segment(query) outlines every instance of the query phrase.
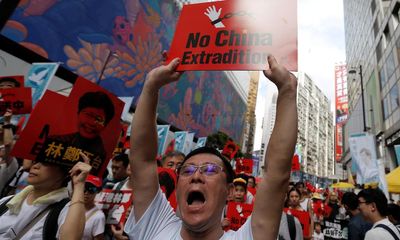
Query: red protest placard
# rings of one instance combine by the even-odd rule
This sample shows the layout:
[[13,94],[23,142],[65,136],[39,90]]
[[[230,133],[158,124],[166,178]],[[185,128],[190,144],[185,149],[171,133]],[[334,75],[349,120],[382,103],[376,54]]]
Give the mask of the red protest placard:
[[222,155],[226,156],[229,159],[233,159],[239,149],[239,148],[233,141],[229,140],[228,140],[225,145],[222,151]]
[[227,210],[227,214],[226,218],[228,218],[230,222],[229,229],[236,231],[237,230],[246,222],[247,218],[251,215],[253,208],[253,204],[249,204],[233,202],[229,202],[228,205]]
[[300,170],[300,166],[299,157],[296,153],[293,157],[292,162],[292,166],[291,171],[298,171]]
[[167,61],[179,56],[181,60],[178,70],[261,70],[265,69],[268,54],[273,54],[279,62],[292,71],[297,71],[297,2],[290,0],[278,0],[260,1],[254,0],[250,5],[247,1],[231,0],[184,5],[179,18]]
[[236,166],[235,170],[236,174],[245,173],[251,175],[252,173],[253,165],[253,161],[252,159],[248,159],[238,158],[240,159],[236,159]]
[[8,88],[15,88],[24,87],[24,76],[22,75],[17,75],[13,76],[4,76],[0,77],[0,87],[1,89]]
[[133,194],[131,190],[121,190],[103,189],[100,193],[95,196],[95,202],[98,207],[103,210],[106,216],[106,224],[113,224],[124,223],[130,211],[130,207],[132,203],[132,194]]
[[7,109],[11,109],[14,115],[21,114],[30,113],[32,110],[32,99],[31,88],[27,88],[21,87],[23,88],[12,88],[0,89],[0,115],[3,115],[6,111]]
[[[71,167],[78,161],[83,160],[79,153],[82,152],[88,156],[92,167],[91,174],[101,177],[116,145],[121,127],[120,122],[120,118],[123,107],[123,102],[108,92],[97,85],[80,77],[76,82],[68,98],[55,93],[46,92],[47,98],[40,100],[28,123],[15,147],[15,156],[33,160],[49,162]],[[24,135],[25,131],[29,133]]]
[[284,211],[288,214],[292,215],[298,219],[301,224],[303,232],[303,236],[309,236],[310,234],[310,222],[311,220],[310,215],[307,211],[303,211],[286,208],[284,208]]

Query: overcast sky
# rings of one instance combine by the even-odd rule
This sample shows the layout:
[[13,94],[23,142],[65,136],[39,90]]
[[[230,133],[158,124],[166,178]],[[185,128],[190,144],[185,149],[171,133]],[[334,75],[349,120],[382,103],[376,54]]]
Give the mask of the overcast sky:
[[[343,20],[343,0],[298,0],[298,51],[299,71],[307,73],[327,97],[331,102],[332,107],[334,99],[334,67],[336,63],[344,63],[346,59],[345,54],[344,29]],[[257,123],[254,146],[255,151],[260,149],[262,132],[261,126],[266,106],[270,101],[272,94],[271,88],[274,88],[267,79],[261,77],[259,85],[256,110]]]

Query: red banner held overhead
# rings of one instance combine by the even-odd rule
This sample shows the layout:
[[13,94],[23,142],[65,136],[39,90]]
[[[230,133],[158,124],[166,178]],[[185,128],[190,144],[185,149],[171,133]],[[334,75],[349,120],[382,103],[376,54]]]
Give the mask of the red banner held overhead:
[[233,141],[229,140],[228,140],[225,145],[222,151],[222,155],[226,156],[229,160],[233,159],[239,149],[239,148]]
[[300,170],[300,166],[299,157],[296,153],[293,157],[292,162],[292,166],[291,171],[298,171]]
[[229,224],[229,229],[236,231],[237,230],[246,222],[247,218],[251,215],[253,208],[253,204],[249,204],[233,202],[229,202],[227,208],[227,214],[226,218],[229,219],[230,225]]
[[11,109],[14,115],[21,114],[30,113],[32,110],[32,99],[31,88],[27,88],[21,87],[23,88],[12,88],[0,89],[0,115],[2,115],[8,110],[6,109]]
[[185,5],[182,9],[168,56],[167,62],[178,56],[181,60],[178,70],[265,70],[267,55],[272,53],[278,61],[290,70],[297,71],[297,1],[288,0],[250,1],[231,0]]
[[253,160],[251,159],[247,159],[240,158],[236,159],[236,165],[235,170],[236,174],[245,173],[250,175],[252,174],[253,166]]

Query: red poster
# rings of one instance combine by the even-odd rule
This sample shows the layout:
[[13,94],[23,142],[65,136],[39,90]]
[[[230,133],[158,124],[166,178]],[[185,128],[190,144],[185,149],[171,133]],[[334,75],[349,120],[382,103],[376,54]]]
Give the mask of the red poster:
[[184,5],[179,18],[168,57],[168,61],[176,57],[181,58],[181,63],[177,70],[261,70],[265,69],[268,54],[273,54],[279,62],[292,71],[297,71],[297,1],[287,0],[252,1],[250,5],[248,1],[231,0]]
[[0,115],[3,115],[6,111],[7,109],[11,109],[14,115],[29,113],[32,111],[32,99],[31,88],[27,88],[21,87],[23,88],[12,88],[0,89]]
[[253,164],[253,160],[251,159],[247,159],[240,158],[236,159],[236,166],[235,170],[236,174],[245,173],[250,175],[252,174]]
[[292,209],[284,208],[284,211],[288,214],[295,216],[300,222],[302,227],[303,232],[303,236],[309,236],[310,234],[310,227],[311,221],[309,213],[306,211],[301,211]]
[[96,205],[101,209],[102,209],[106,216],[106,224],[113,224],[124,223],[127,218],[129,214],[132,203],[132,190],[121,190],[103,189],[100,193],[96,195],[95,200]]
[[[40,104],[31,116],[27,126],[22,133],[19,141],[21,146],[26,146],[23,148],[17,148],[15,156],[33,160],[55,163],[71,167],[78,161],[82,160],[79,153],[83,152],[89,157],[92,168],[91,174],[98,176],[102,175],[116,145],[121,127],[120,122],[120,118],[124,103],[119,99],[97,85],[81,78],[76,81],[68,99],[62,96],[54,93],[50,94],[50,98],[43,99],[37,104]],[[22,136],[26,130],[27,133],[24,138]]]
[[292,166],[291,171],[299,171],[300,169],[299,157],[296,153],[293,157],[292,162]]
[[226,156],[229,160],[233,159],[239,149],[239,148],[233,141],[229,140],[230,141],[227,141],[222,151],[222,155]]
[[24,76],[22,75],[17,75],[13,76],[4,76],[0,77],[0,84],[1,88],[10,88],[17,87],[15,88],[24,87]]
[[228,218],[230,222],[229,229],[236,231],[237,230],[246,222],[247,218],[251,215],[253,208],[253,204],[249,204],[233,202],[229,202],[228,205],[227,210],[227,214],[226,218]]

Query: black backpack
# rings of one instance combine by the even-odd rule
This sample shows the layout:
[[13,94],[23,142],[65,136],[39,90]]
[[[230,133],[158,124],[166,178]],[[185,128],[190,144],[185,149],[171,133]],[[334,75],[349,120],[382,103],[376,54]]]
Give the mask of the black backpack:
[[[46,217],[45,222],[43,228],[43,240],[55,240],[58,228],[58,218],[61,211],[64,207],[70,200],[69,198],[65,198],[51,205],[50,206],[50,210],[47,216]],[[8,207],[5,205],[13,198],[11,197],[8,199],[0,205],[0,217],[6,212],[8,211]]]

